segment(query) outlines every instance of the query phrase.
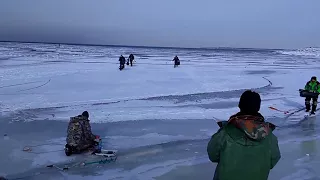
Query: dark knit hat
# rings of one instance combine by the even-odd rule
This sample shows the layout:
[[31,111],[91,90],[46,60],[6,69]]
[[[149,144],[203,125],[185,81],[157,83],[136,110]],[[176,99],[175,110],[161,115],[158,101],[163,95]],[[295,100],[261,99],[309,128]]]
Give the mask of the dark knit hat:
[[84,116],[88,118],[89,118],[89,113],[86,111],[85,110],[82,114],[82,116]]
[[261,100],[260,95],[254,91],[248,90],[241,95],[238,107],[239,107],[241,112],[248,113],[256,113],[260,110]]
[[316,76],[314,76],[310,79],[313,80],[317,80]]

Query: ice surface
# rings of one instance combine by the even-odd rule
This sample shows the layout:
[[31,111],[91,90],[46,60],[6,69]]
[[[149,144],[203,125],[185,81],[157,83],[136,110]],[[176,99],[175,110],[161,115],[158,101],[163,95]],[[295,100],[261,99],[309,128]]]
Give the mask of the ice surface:
[[[193,179],[200,176],[206,179],[212,179],[214,167],[208,160],[206,153],[206,144],[211,135],[218,130],[215,119],[226,120],[238,110],[239,97],[245,89],[252,89],[260,93],[262,99],[261,112],[267,120],[278,126],[275,133],[278,137],[283,158],[271,172],[270,179],[306,179],[319,178],[316,168],[320,161],[318,154],[319,144],[319,127],[317,117],[304,121],[300,121],[303,110],[293,115],[289,114],[304,108],[304,99],[299,96],[299,91],[312,76],[320,74],[319,48],[311,48],[292,50],[224,49],[179,49],[89,46],[38,44],[0,43],[0,119],[0,131],[7,135],[0,141],[1,150],[6,156],[1,157],[0,173],[14,178],[29,177],[24,179],[140,179]],[[116,164],[92,166],[61,173],[46,169],[45,165],[56,163],[61,166],[69,162],[74,163],[87,160],[85,156],[65,156],[63,150],[69,117],[80,113],[84,110],[89,110],[93,132],[102,136],[106,149],[119,149],[119,160]],[[118,71],[118,57],[121,53],[127,57],[131,53],[135,54],[136,62],[133,67],[127,67],[122,71]],[[177,54],[181,60],[181,66],[173,69],[172,58]],[[32,152],[22,152],[24,146],[32,147]],[[188,167],[194,171],[183,172],[182,167]],[[280,111],[272,110],[268,107],[274,107]],[[281,111],[289,111],[288,115]]]
[[320,57],[320,48],[312,47],[308,48],[307,48],[295,50],[279,51],[281,53],[287,55],[303,56],[316,57]]

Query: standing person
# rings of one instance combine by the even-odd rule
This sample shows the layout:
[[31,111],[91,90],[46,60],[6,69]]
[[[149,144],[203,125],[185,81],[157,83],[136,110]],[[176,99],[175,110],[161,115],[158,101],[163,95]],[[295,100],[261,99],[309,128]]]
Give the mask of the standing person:
[[174,68],[178,66],[179,64],[180,66],[180,61],[177,55],[176,55],[172,61],[174,61]]
[[258,93],[248,90],[241,95],[238,107],[240,108],[240,112],[230,117],[230,119],[212,136],[207,148],[207,152],[210,160],[218,164],[215,171],[213,180],[267,180],[271,169],[275,166],[281,157],[277,137],[272,132],[276,127],[272,124],[264,121],[264,117],[259,113],[261,102],[260,96]]
[[[304,89],[310,92],[315,93],[320,93],[320,83],[318,82],[316,77],[314,76],[313,76],[310,81],[307,82]],[[314,97],[306,97],[305,101],[306,111],[307,112],[311,111],[310,110],[310,102],[312,98],[312,109],[310,115],[315,114],[315,113],[317,106],[317,102],[318,96]]]
[[123,56],[122,54],[119,58],[120,65],[119,69],[121,70],[125,67],[125,63],[126,61],[124,57]]
[[132,54],[129,55],[130,65],[132,66],[134,59],[134,55]]

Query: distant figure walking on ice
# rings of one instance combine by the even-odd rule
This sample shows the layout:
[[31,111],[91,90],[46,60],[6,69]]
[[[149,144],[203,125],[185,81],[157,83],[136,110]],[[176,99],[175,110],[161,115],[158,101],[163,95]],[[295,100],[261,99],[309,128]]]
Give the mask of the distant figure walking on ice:
[[176,55],[172,61],[174,61],[174,68],[180,65],[180,61],[177,55]]

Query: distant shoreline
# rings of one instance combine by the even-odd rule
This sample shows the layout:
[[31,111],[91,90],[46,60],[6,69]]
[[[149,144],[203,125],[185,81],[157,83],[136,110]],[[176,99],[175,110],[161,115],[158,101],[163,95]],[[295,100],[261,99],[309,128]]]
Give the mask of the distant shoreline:
[[0,41],[0,43],[21,43],[28,44],[26,43],[37,44],[55,44],[68,45],[87,46],[91,46],[110,47],[126,47],[143,48],[162,49],[186,49],[193,50],[191,49],[198,50],[230,50],[234,49],[243,50],[266,50],[270,51],[275,50],[292,50],[290,49],[281,49],[263,48],[249,48],[231,47],[193,47],[195,48],[187,47],[179,47],[161,46],[144,46],[126,45],[117,45],[99,44],[94,44],[78,43],[80,44],[74,43],[61,43],[49,42],[31,41]]

